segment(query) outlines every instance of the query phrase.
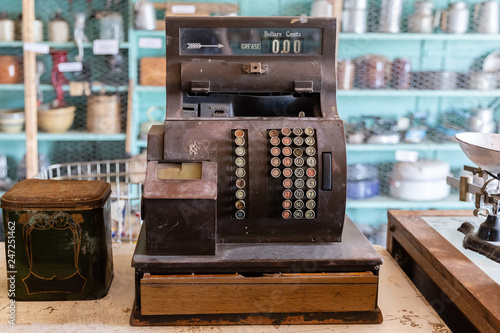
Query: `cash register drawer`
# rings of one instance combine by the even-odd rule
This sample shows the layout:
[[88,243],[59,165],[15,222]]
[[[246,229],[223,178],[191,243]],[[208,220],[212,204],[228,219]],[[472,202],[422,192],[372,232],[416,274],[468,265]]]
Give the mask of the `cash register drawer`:
[[233,313],[286,313],[367,311],[376,309],[378,277],[370,272],[356,272],[352,273],[282,274],[271,274],[258,277],[247,277],[238,274],[198,275],[155,275],[145,274],[140,283],[141,293],[141,314],[146,315],[216,314]]

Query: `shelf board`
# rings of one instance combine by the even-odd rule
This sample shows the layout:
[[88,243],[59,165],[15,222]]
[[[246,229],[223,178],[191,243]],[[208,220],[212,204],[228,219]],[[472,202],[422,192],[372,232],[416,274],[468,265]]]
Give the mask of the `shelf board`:
[[477,34],[473,33],[461,34],[454,34],[436,33],[432,34],[410,33],[398,33],[394,34],[390,33],[381,33],[371,32],[359,34],[353,33],[344,33],[344,32],[339,35],[339,40],[354,41],[359,40],[382,41],[462,41],[468,41],[472,42],[485,41],[491,42],[496,41],[500,41],[500,34]]
[[137,147],[142,148],[146,148],[147,146],[147,140],[137,140],[136,143]]
[[458,194],[450,194],[448,198],[436,201],[408,201],[399,199],[384,195],[377,196],[369,199],[359,200],[348,199],[346,205],[346,209],[394,209],[415,210],[426,209],[424,210],[433,209],[448,209],[452,210],[463,209],[474,209],[474,202],[460,202],[458,198]]
[[165,38],[166,33],[165,30],[133,30],[136,37],[138,38],[145,37],[164,38]]
[[386,151],[409,150],[426,151],[462,151],[458,143],[450,142],[444,143],[424,142],[422,143],[410,143],[388,144],[346,144],[347,152],[365,152],[369,151],[371,152],[375,151],[379,152]]
[[[0,91],[17,91],[24,92],[24,84],[0,84]],[[103,89],[107,92],[127,92],[129,87],[125,86],[117,86],[105,85]],[[42,91],[55,91],[54,87],[50,84],[41,84],[40,87]],[[100,92],[102,85],[93,85],[92,90],[94,92]],[[69,90],[69,85],[63,85],[63,91],[68,92]]]
[[337,96],[340,97],[458,97],[456,98],[465,97],[500,97],[500,89],[490,90],[468,90],[464,89],[450,90],[405,90],[383,89],[374,90],[362,89],[355,89],[351,90],[337,90]]
[[[116,134],[96,134],[79,131],[72,130],[67,132],[63,133],[54,134],[41,132],[38,132],[37,138],[41,141],[120,141],[125,140],[126,134],[122,133]],[[13,134],[5,133],[0,133],[0,141],[22,141],[26,139],[26,133],[17,133]]]
[[[72,42],[51,42],[46,41],[42,42],[38,42],[37,44],[41,44],[46,45],[53,48],[77,48],[76,43]],[[23,47],[23,41],[13,41],[11,42],[0,42],[0,48],[8,47],[13,48]],[[123,42],[119,44],[119,48],[122,49],[127,49],[131,46],[129,42]],[[87,43],[83,43],[83,47],[86,48],[92,48],[94,43],[90,42],[85,42]]]
[[139,92],[147,92],[162,93],[166,93],[166,87],[164,86],[143,86],[140,85],[136,86],[136,91]]
[[[458,97],[456,98],[465,97],[500,97],[500,89],[490,90],[467,90],[463,89],[451,90],[405,90],[383,89],[374,90],[364,89],[354,89],[352,90],[337,90],[337,96],[340,97]],[[139,86],[136,87],[138,92],[159,92],[166,93],[166,88],[162,86]]]

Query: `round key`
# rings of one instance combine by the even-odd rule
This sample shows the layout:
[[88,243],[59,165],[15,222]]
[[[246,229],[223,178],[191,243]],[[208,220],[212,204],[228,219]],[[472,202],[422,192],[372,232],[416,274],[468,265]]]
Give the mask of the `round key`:
[[315,177],[316,173],[316,170],[313,168],[308,168],[307,171],[307,176],[313,178],[311,177]]
[[299,188],[303,188],[305,184],[304,180],[301,178],[297,178],[295,181],[295,187],[301,189]]
[[281,173],[280,169],[276,168],[273,168],[271,171],[271,175],[273,178],[277,178],[280,177]]
[[291,132],[290,128],[284,127],[286,128],[282,128],[281,130],[281,132],[284,136],[288,136],[292,133]]
[[236,187],[240,189],[244,188],[246,184],[244,179],[237,179],[235,183]]
[[292,139],[289,137],[283,137],[281,141],[282,141],[283,145],[288,146],[290,146],[292,142]]
[[271,155],[274,156],[279,156],[281,152],[280,148],[278,147],[272,147],[270,151]]
[[306,154],[309,156],[314,156],[316,153],[316,149],[313,147],[307,147],[306,150]]
[[240,189],[235,192],[235,197],[240,200],[245,198],[246,194],[244,190]]
[[243,167],[245,164],[245,159],[243,157],[239,157],[237,158],[236,158],[235,162],[236,166],[241,167]]
[[294,144],[297,146],[302,146],[304,142],[304,139],[301,137],[295,137],[293,140]]
[[304,206],[304,202],[301,200],[296,200],[294,203],[294,208],[297,209],[302,209]]
[[304,133],[308,136],[312,136],[314,133],[314,129],[312,128],[306,128],[304,131]]
[[315,140],[314,137],[306,137],[305,142],[308,146],[311,146],[315,144]]
[[235,172],[236,176],[239,178],[243,178],[245,175],[246,174],[245,169],[241,168],[237,168]]
[[306,183],[307,187],[310,188],[315,188],[317,184],[315,179],[311,178],[309,178]]
[[281,162],[279,158],[277,157],[273,157],[270,162],[272,166],[277,167],[281,164]]
[[300,148],[295,148],[293,151],[294,156],[299,157],[303,156],[303,150]]
[[243,138],[244,136],[244,131],[239,129],[237,130],[235,130],[234,135],[238,138]]
[[304,164],[304,159],[302,157],[298,157],[294,159],[294,164],[298,167],[302,167]]
[[286,158],[283,158],[283,165],[286,167],[290,167],[293,163],[293,162],[292,158],[288,157],[284,157]]
[[292,215],[292,214],[290,210],[286,210],[282,212],[282,217],[285,219],[290,219]]
[[301,219],[303,216],[303,212],[301,210],[298,210],[294,211],[293,215],[295,219]]
[[316,159],[313,157],[308,157],[306,161],[307,165],[311,167],[314,167],[316,164]]
[[241,147],[237,147],[235,150],[235,154],[238,156],[244,156],[246,151],[245,152],[245,148]]
[[309,189],[306,193],[307,198],[312,200],[313,199],[316,197],[316,191],[312,189]]
[[283,209],[287,210],[291,208],[292,206],[292,202],[290,200],[286,200],[284,201],[283,201],[282,205]]
[[245,139],[243,138],[237,137],[235,140],[236,145],[241,146],[243,146],[245,143]]
[[313,200],[308,200],[306,203],[306,207],[310,210],[314,209],[316,206],[316,202]]
[[290,189],[285,189],[282,194],[283,198],[287,200],[291,198],[292,198],[293,193],[292,192]]
[[291,188],[293,185],[293,181],[289,178],[287,178],[283,180],[283,184],[282,182],[284,188]]
[[297,189],[296,191],[295,189],[294,196],[297,199],[302,199],[304,196],[304,191],[301,189]]
[[292,176],[293,174],[293,173],[292,169],[288,168],[285,168],[283,171],[283,176],[288,178]]
[[270,140],[271,145],[276,146],[278,146],[280,143],[280,139],[277,137],[272,137]]
[[314,219],[315,217],[315,212],[312,210],[307,210],[305,214],[305,217],[308,219]]
[[298,136],[302,135],[303,131],[301,128],[296,127],[292,129],[294,130],[293,131],[294,135]]
[[304,176],[305,172],[304,169],[300,168],[296,168],[294,173],[296,177],[300,177],[299,178]]
[[245,202],[243,200],[240,200],[236,201],[235,205],[236,209],[241,210],[245,208]]
[[279,132],[276,130],[270,130],[269,132],[269,136],[272,137],[277,137],[279,136]]
[[235,213],[235,217],[238,219],[243,219],[245,216],[245,212],[243,210],[239,210]]
[[287,156],[291,156],[292,154],[292,148],[288,147],[284,147],[282,150],[283,155]]
[[300,136],[296,136],[293,140],[293,143],[297,146],[302,146],[304,143],[304,138],[303,140]]

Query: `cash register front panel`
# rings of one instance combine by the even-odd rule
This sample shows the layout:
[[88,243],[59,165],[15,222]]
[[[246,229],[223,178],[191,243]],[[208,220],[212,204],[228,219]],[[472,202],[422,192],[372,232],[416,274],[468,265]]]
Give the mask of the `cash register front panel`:
[[[162,151],[162,156],[157,156],[158,163],[208,161],[217,163],[216,243],[296,242],[319,243],[341,241],[345,211],[346,171],[344,126],[337,113],[335,90],[335,20],[304,18],[272,18],[266,19],[221,17],[210,21],[197,18],[172,18],[167,19],[167,114],[164,129],[162,150],[148,143],[148,151]],[[162,195],[147,187],[144,195],[157,198]]]

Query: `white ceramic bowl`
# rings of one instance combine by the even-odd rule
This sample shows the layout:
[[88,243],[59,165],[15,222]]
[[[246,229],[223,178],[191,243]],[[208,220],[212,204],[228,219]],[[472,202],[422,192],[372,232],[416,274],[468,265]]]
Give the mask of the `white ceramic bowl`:
[[0,110],[0,132],[13,134],[20,133],[23,129],[25,121],[25,117],[24,110],[4,109],[6,110]]

